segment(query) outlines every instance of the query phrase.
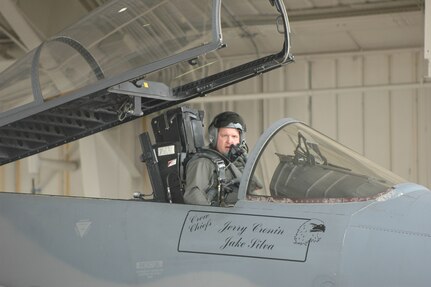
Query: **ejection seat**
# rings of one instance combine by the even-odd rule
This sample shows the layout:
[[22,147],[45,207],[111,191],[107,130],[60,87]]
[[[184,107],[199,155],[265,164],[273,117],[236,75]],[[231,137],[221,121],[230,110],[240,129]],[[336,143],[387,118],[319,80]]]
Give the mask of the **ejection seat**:
[[186,161],[190,154],[195,153],[204,146],[204,137],[203,122],[204,112],[184,106],[169,110],[162,114],[152,119],[151,123],[155,142],[153,145],[148,132],[142,133],[139,137],[143,153],[141,159],[146,164],[153,191],[153,201],[176,203],[184,203],[183,197],[184,171]]

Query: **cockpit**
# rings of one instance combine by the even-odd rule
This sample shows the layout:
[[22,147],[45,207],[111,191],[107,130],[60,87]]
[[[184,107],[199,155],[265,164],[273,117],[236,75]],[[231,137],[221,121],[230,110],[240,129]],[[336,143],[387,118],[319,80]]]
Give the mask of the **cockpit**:
[[[263,133],[250,152],[239,186],[239,199],[288,203],[338,203],[377,200],[390,196],[396,185],[407,181],[374,163],[352,150],[340,144],[303,123],[287,117],[276,122]],[[142,159],[146,164],[151,180],[156,201],[176,203],[182,203],[184,172],[186,158],[202,149],[204,145],[204,137],[203,122],[204,112],[181,106],[152,119],[153,132],[156,143],[152,144],[147,132],[140,136],[143,153]]]
[[249,173],[245,176],[251,181],[255,178],[261,179],[264,188],[254,191],[249,183],[247,191],[247,198],[251,200],[259,200],[298,203],[338,202],[349,202],[375,199],[391,191],[392,187],[406,181],[398,176],[386,170],[353,151],[330,139],[304,124],[291,119],[285,119],[276,123],[261,139],[250,158],[254,165],[249,167]]

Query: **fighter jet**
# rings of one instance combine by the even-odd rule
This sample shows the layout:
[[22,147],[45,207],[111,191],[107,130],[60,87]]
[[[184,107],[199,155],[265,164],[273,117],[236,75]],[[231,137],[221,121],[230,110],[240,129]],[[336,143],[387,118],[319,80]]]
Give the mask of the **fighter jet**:
[[[275,51],[226,70],[222,64],[223,50],[230,48],[222,33],[232,25],[230,12],[224,14],[220,0],[176,0],[168,1],[110,1],[73,26],[43,43],[0,76],[0,163],[4,164],[159,111],[151,122],[156,143],[151,142],[148,132],[141,134],[142,160],[148,167],[154,196],[149,200],[138,194],[129,200],[67,197],[0,192],[0,286],[251,286],[428,286],[431,278],[428,268],[431,254],[430,189],[406,181],[295,119],[286,118],[276,121],[262,134],[249,154],[239,186],[237,203],[232,206],[209,206],[191,205],[181,202],[180,184],[181,162],[188,153],[194,153],[202,147],[202,112],[178,104],[293,62],[290,47],[288,18],[283,1],[265,1],[276,16],[272,24],[280,33],[279,48]],[[262,189],[251,188],[254,178],[260,178]]]

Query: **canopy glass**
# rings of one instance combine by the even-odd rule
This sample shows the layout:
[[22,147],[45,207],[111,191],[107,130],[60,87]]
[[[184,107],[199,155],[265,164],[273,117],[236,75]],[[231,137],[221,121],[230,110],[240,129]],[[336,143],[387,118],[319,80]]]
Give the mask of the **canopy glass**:
[[[282,0],[261,1],[249,0],[240,5],[236,2],[216,0],[113,0],[97,9],[71,27],[47,40],[9,68],[0,75],[0,165],[77,139],[188,100],[271,70],[294,60],[289,53],[289,30],[287,14]],[[267,21],[255,26],[253,19],[261,15]],[[246,11],[249,18],[243,18]]]

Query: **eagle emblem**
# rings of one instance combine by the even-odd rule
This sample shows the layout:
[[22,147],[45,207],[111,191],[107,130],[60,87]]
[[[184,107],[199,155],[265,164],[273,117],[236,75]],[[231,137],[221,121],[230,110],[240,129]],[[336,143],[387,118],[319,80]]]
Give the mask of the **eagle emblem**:
[[310,219],[302,224],[298,229],[298,230],[294,237],[294,242],[295,244],[306,245],[312,242],[316,243],[316,242],[320,241],[321,238],[323,233],[325,232],[326,228],[324,224],[321,220],[315,219]]

